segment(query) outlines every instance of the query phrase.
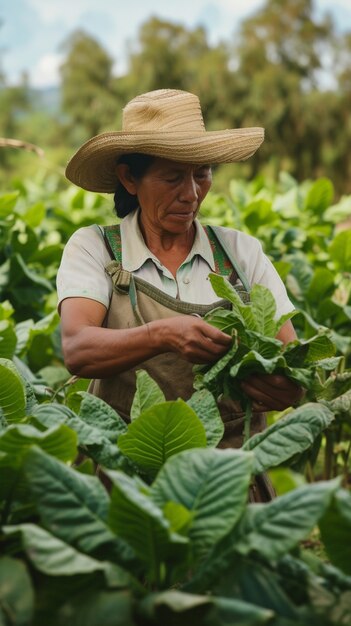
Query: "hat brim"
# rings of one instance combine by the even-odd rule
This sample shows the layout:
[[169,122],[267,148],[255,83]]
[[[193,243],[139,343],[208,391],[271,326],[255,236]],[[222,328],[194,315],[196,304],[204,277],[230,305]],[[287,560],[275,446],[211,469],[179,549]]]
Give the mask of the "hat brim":
[[264,129],[259,127],[216,131],[207,131],[190,134],[186,132],[128,132],[120,131],[103,133],[94,137],[81,146],[68,163],[66,170],[66,177],[72,182],[86,190],[107,193],[114,193],[118,183],[116,172],[116,163],[121,155],[127,153],[142,153],[179,162],[199,164],[212,164],[229,163],[246,160],[254,154],[264,140]]

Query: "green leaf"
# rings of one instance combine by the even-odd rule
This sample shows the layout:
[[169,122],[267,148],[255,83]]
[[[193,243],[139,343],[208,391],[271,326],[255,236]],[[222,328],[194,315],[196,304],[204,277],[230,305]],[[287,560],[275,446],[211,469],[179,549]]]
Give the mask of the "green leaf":
[[253,551],[258,553],[270,560],[276,560],[295,547],[302,539],[306,538],[322,517],[329,505],[334,494],[339,487],[339,480],[316,483],[301,487],[282,496],[265,505],[249,505],[247,512],[236,529],[236,536],[233,540],[233,548],[241,554],[246,555]]
[[0,501],[4,502],[7,501],[8,505],[17,499],[21,501],[28,500],[28,491],[27,484],[22,474],[21,467],[23,459],[20,455],[13,456],[7,455],[4,453],[0,453],[0,472],[1,476],[0,487]]
[[[111,591],[110,589],[106,591],[102,590],[90,589],[85,586],[81,592],[71,597],[63,595],[55,613],[55,626],[135,626],[136,623],[133,616],[135,600],[133,598],[131,593],[124,590]],[[49,608],[46,623],[50,623],[52,612]]]
[[16,327],[17,343],[16,354],[21,355],[25,352],[28,352],[35,338],[42,335],[47,336],[51,336],[54,331],[58,326],[60,319],[57,311],[52,311],[52,312],[37,322],[35,323],[30,319],[19,323]]
[[159,470],[168,458],[186,449],[206,446],[206,435],[204,427],[194,411],[184,402],[184,401],[180,400],[165,402],[155,406],[143,412],[138,419],[132,422],[128,427],[128,432],[120,436],[118,440],[118,446],[124,454],[144,468],[155,471]]
[[205,450],[195,450],[182,452],[169,460],[160,471],[151,489],[152,498],[161,509],[168,501],[179,503],[194,514],[194,519],[190,526],[189,535],[192,542],[194,553],[199,556],[208,550],[224,535],[233,527],[240,517],[246,504],[251,473],[252,459],[250,454],[237,450],[221,450],[209,448]]
[[187,403],[195,412],[203,424],[206,433],[207,445],[210,446],[216,447],[223,437],[224,431],[224,425],[216,402],[212,394],[205,388],[194,393],[187,402]]
[[79,411],[79,416],[85,423],[90,425],[103,433],[105,437],[111,441],[111,443],[116,443],[119,435],[127,431],[127,424],[112,407],[100,398],[88,392],[80,391],[82,392],[78,392],[82,399]]
[[257,626],[271,622],[274,615],[273,611],[268,610],[238,599],[215,597],[184,592],[176,589],[171,589],[163,592],[149,594],[141,601],[140,610],[153,624],[191,624],[191,626],[206,626],[232,624],[243,626]]
[[17,340],[16,334],[14,330],[13,323],[11,320],[0,320],[0,358],[12,359],[15,352]]
[[45,574],[52,576],[73,576],[79,574],[87,574],[98,571],[102,571],[108,578],[114,576],[115,585],[118,579],[118,586],[127,586],[129,575],[117,566],[105,561],[100,561],[95,559],[80,552],[48,531],[35,524],[29,523],[24,523],[17,525],[4,527],[3,530],[5,536],[20,533],[23,547],[29,559],[37,570]]
[[189,527],[195,514],[191,512],[182,505],[178,503],[172,502],[167,502],[163,508],[163,512],[167,520],[169,521],[172,531],[177,532],[181,534],[187,534],[188,527]]
[[141,415],[141,413],[155,405],[165,402],[165,398],[164,394],[158,385],[145,370],[136,370],[136,392],[134,396],[131,408],[130,416],[132,421]]
[[310,301],[314,303],[319,304],[322,299],[332,294],[335,288],[335,273],[326,268],[317,268],[314,273],[307,293],[306,298]]
[[345,490],[341,490],[336,493],[332,502],[329,508],[320,522],[320,527],[322,539],[331,562],[335,565],[343,570],[346,574],[351,575],[351,544],[350,540],[351,534],[351,493]]
[[335,345],[328,335],[323,332],[314,336],[307,340],[297,340],[288,344],[284,351],[284,356],[288,365],[291,367],[303,367],[307,361],[308,362],[318,361],[325,358],[333,357],[335,353]]
[[36,202],[35,204],[26,209],[25,213],[22,214],[21,217],[26,224],[33,228],[40,226],[45,217],[46,213],[45,206],[43,202]]
[[107,523],[109,500],[107,493],[98,478],[76,472],[34,446],[27,453],[24,465],[24,469],[31,493],[42,521],[46,528],[58,537],[80,551],[100,559],[108,559],[128,569],[134,565],[134,556],[130,548],[113,534]]
[[24,564],[19,560],[5,556],[0,559],[0,622],[1,626],[28,626],[32,623],[32,619],[34,611],[34,594],[30,577]]
[[25,416],[26,398],[24,385],[20,376],[12,362],[8,359],[0,358],[0,407],[6,419],[9,423],[19,421]]
[[276,305],[275,300],[271,292],[265,287],[256,283],[252,288],[250,294],[250,298],[253,316],[254,316],[256,324],[256,331],[266,336],[274,338],[276,335],[276,324],[274,320],[276,312]]
[[329,253],[331,258],[334,262],[338,269],[342,272],[351,272],[351,228],[340,232],[336,235],[329,247]]
[[264,373],[271,374],[278,368],[284,369],[286,366],[285,358],[279,354],[269,359],[265,358],[258,352],[252,350],[244,355],[240,362],[234,365],[230,369],[230,376],[235,379],[239,376],[241,379],[253,373]]
[[246,305],[244,304],[234,288],[227,279],[216,274],[210,273],[209,275],[209,279],[216,295],[227,300],[232,303],[232,308],[234,313],[245,328],[245,326],[252,330],[257,330],[256,322],[251,309],[250,304]]
[[326,403],[333,413],[338,414],[344,414],[349,417],[351,413],[351,389],[340,396]]
[[[59,424],[65,424],[77,433],[79,445],[86,447],[87,453],[97,462],[111,468],[118,467],[121,457],[120,452],[116,444],[110,442],[111,436],[115,440],[115,433],[119,428],[119,421],[116,425],[116,431],[111,431],[111,424],[108,415],[101,422],[97,421],[95,427],[82,419],[66,406],[52,403],[44,403],[35,407],[32,412],[33,417],[41,424],[47,428]],[[86,400],[90,404],[90,398]],[[108,426],[105,432],[106,422]]]
[[315,403],[308,403],[287,414],[262,432],[255,435],[249,439],[243,447],[244,450],[250,451],[254,451],[254,473],[259,473],[288,461],[297,454],[309,448],[320,433],[333,421],[334,417],[333,413],[325,406]]
[[[32,286],[36,286],[38,293],[46,292],[45,293],[53,291],[53,288],[50,282],[28,266],[20,254],[14,254],[10,260],[10,279],[12,287],[18,287],[18,285],[24,282]],[[19,295],[19,291],[15,293]]]
[[334,188],[332,183],[329,179],[325,178],[321,178],[314,182],[307,195],[305,202],[305,210],[309,211],[314,214],[319,216],[323,215],[324,211],[331,205],[333,198],[334,192]]
[[19,193],[20,192],[16,191],[0,195],[0,218],[5,218],[11,215],[13,212],[19,197]]
[[109,516],[109,524],[113,531],[125,540],[131,546],[142,561],[148,566],[150,580],[160,582],[160,565],[172,554],[184,559],[184,549],[187,550],[188,540],[183,537],[172,532],[169,521],[158,506],[145,494],[146,486],[121,472],[109,471],[108,474],[113,483]]
[[32,426],[25,424],[17,424],[9,427],[5,432],[0,435],[0,451],[4,452],[15,457],[18,454],[22,454],[26,449],[32,445],[37,445],[47,453],[65,462],[74,460],[77,455],[77,434],[65,425],[57,425],[44,432],[38,430]]

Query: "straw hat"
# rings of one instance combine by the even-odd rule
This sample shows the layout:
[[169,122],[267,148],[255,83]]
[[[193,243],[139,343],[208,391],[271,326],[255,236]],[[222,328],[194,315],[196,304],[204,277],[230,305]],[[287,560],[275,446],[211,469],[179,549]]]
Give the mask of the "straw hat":
[[180,90],[163,89],[153,91],[137,96],[126,105],[123,111],[122,131],[108,132],[97,135],[82,145],[69,162],[66,169],[66,176],[70,181],[87,190],[101,192],[114,193],[118,182],[116,174],[116,163],[121,154],[137,152],[180,162],[199,164],[212,164],[227,163],[244,160],[253,155],[264,139],[264,129],[257,127],[216,131],[206,131],[204,124],[199,100],[196,95]]

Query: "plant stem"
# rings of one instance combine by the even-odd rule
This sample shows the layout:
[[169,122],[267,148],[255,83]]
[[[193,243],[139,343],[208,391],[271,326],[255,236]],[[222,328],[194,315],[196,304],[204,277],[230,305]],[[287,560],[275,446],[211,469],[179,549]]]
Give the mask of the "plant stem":
[[250,437],[250,432],[252,413],[252,404],[250,400],[247,400],[245,411],[244,424],[244,444],[247,442]]
[[326,429],[325,433],[326,441],[325,451],[324,468],[324,480],[330,480],[332,476],[333,458],[334,434],[331,429]]

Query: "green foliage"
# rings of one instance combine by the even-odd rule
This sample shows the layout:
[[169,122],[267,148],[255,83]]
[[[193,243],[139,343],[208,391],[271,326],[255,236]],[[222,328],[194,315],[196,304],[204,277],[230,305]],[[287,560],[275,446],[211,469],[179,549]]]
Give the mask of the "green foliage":
[[61,67],[62,85],[62,100],[63,110],[68,113],[73,128],[81,126],[88,137],[96,135],[105,125],[113,123],[116,115],[116,93],[114,89],[112,71],[113,60],[98,42],[84,31],[79,30],[73,33],[64,43],[63,47],[68,55]]
[[[177,452],[179,432],[173,429],[168,435],[173,454],[165,459],[155,478],[152,467],[143,480],[138,473],[145,470],[149,449],[140,449],[137,466],[126,465],[127,471],[101,468],[111,484],[108,492],[98,478],[78,471],[75,446],[77,441],[81,451],[94,458],[92,450],[85,444],[83,424],[96,427],[95,438],[100,433],[114,441],[123,439],[119,417],[101,401],[84,391],[73,402],[79,414],[56,402],[47,402],[37,406],[17,424],[8,425],[4,417],[0,439],[0,462],[2,477],[0,492],[1,540],[4,556],[0,561],[0,586],[1,608],[5,616],[10,606],[13,623],[28,626],[50,623],[54,625],[99,624],[181,624],[185,620],[195,624],[224,626],[229,620],[250,626],[274,622],[289,625],[321,624],[337,626],[350,620],[351,581],[346,539],[351,530],[350,497],[337,480],[299,487],[267,504],[251,505],[247,501],[252,474],[279,463],[287,461],[286,450],[293,456],[306,447],[331,420],[331,411],[323,405],[306,405],[289,414],[266,431],[264,441],[257,436],[251,439],[244,450],[213,449],[215,431],[208,427],[208,447],[199,448],[193,439],[192,448]],[[206,407],[200,419],[185,402],[164,403],[150,377],[139,374],[138,398],[154,398],[154,403],[135,417],[127,432],[132,443],[135,428],[152,409],[161,421],[172,426],[175,408],[178,421],[197,421],[203,432],[211,414],[215,415],[207,391],[188,401],[192,407],[199,407],[204,397]],[[310,565],[298,546],[318,524],[333,565],[325,566],[316,556]],[[148,448],[157,447],[160,433],[154,428],[148,432]]]

